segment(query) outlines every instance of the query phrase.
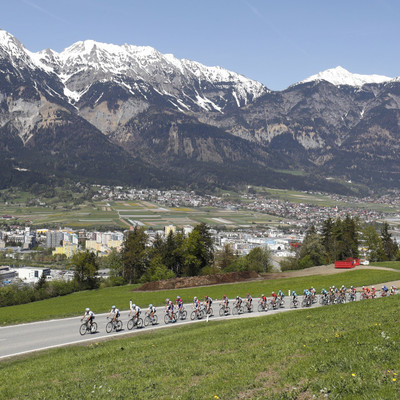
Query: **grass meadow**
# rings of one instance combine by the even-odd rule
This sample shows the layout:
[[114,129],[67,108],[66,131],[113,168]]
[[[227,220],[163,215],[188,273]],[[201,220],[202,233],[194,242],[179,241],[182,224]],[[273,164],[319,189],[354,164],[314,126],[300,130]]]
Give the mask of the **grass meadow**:
[[318,292],[324,287],[328,288],[333,285],[338,286],[344,285],[348,287],[353,286],[371,285],[400,279],[400,273],[396,271],[376,270],[352,270],[332,275],[319,275],[303,277],[266,280],[202,287],[149,292],[140,292],[134,291],[139,285],[131,285],[93,290],[74,293],[64,296],[26,304],[0,308],[0,320],[2,325],[16,324],[26,322],[81,315],[86,307],[90,307],[95,313],[108,312],[112,305],[116,305],[119,309],[124,310],[129,309],[129,300],[131,299],[142,308],[146,308],[151,303],[158,306],[164,304],[166,298],[174,298],[179,294],[185,302],[191,302],[194,296],[201,298],[207,295],[215,299],[221,299],[225,293],[230,299],[238,295],[245,296],[248,292],[255,298],[259,297],[264,293],[267,297],[274,291],[281,290],[285,293],[295,290],[300,295],[305,288],[315,287]]
[[182,399],[186,400],[217,399],[366,399],[400,399],[400,347],[399,314],[400,296],[268,315],[262,317],[223,321],[211,321],[185,326],[175,326],[168,329],[139,334],[122,339],[56,349],[0,363],[2,382],[0,386],[0,398],[7,399],[141,399]]

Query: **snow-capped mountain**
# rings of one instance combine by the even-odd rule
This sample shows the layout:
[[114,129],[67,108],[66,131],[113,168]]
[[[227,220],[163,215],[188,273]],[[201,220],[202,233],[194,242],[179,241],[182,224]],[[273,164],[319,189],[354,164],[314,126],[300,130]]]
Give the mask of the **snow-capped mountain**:
[[[345,191],[341,183],[336,184],[325,178],[334,176],[364,183],[369,187],[383,185],[400,188],[400,78],[353,74],[340,67],[321,72],[280,92],[272,92],[260,83],[220,67],[209,67],[196,62],[161,53],[150,47],[105,44],[89,40],[76,43],[59,53],[49,49],[33,54],[9,33],[0,30],[0,176],[0,187],[21,178],[22,171],[31,170],[30,181],[52,176],[122,183],[189,185],[210,187],[243,183],[288,188]],[[285,170],[302,170],[302,174],[286,174]]]
[[378,84],[390,81],[394,78],[378,75],[368,75],[354,74],[340,66],[326,70],[310,77],[300,82],[300,83],[304,83],[323,80],[332,83],[333,85],[340,86],[345,85],[357,87],[361,87],[365,84]]
[[[93,84],[99,82],[111,82],[120,86],[135,96],[141,95],[144,100],[149,93],[150,87],[163,96],[167,96],[170,102],[178,109],[197,111],[198,107],[210,111],[222,111],[230,102],[239,107],[245,105],[267,92],[266,88],[260,83],[220,67],[208,67],[194,61],[177,59],[171,54],[162,54],[153,48],[146,46],[123,45],[121,46],[96,42],[91,40],[74,43],[59,54],[49,49],[32,55],[37,64],[57,74],[65,85],[67,94],[76,102],[88,91]],[[215,91],[220,92],[216,97]]]

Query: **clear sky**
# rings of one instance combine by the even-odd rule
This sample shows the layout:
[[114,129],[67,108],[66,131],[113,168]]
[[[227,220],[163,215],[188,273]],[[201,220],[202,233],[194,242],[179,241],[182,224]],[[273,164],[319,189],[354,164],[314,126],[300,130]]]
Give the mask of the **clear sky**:
[[280,90],[321,71],[341,65],[352,73],[385,75],[391,77],[400,76],[400,0],[0,0],[0,27],[15,35],[30,51],[38,51],[45,48],[61,51],[76,41],[89,39],[109,43],[120,44],[149,45],[164,53],[173,53],[176,57],[194,60],[210,66],[219,65],[261,82],[271,89]]

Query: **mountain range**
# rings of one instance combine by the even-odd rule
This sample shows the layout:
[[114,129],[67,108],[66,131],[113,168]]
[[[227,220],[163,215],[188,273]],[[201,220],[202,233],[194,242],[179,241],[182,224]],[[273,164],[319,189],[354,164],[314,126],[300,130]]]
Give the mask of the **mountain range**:
[[282,91],[272,91],[260,83],[220,67],[208,67],[194,61],[176,58],[170,54],[162,54],[150,47],[105,44],[89,40],[76,43],[59,53],[48,49],[33,54],[8,32],[0,31],[0,187],[23,184],[29,186],[34,182],[43,183],[65,179],[82,180],[95,183],[125,184],[158,187],[181,187],[206,188],[257,185],[293,189],[354,193],[400,187],[399,139],[400,127],[400,79],[374,75],[357,75],[338,67],[317,74]]

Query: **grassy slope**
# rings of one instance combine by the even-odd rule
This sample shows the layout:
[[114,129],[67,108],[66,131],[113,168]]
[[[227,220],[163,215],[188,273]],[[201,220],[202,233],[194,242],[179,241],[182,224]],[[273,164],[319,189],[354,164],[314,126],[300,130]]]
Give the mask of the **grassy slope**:
[[172,399],[295,399],[324,398],[325,392],[333,399],[400,399],[400,359],[399,304],[400,296],[388,298],[320,308],[303,310],[255,318],[225,321],[213,321],[187,326],[175,327],[164,330],[96,344],[57,349],[17,360],[0,362],[0,371],[3,382],[11,382],[0,386],[0,398],[17,399],[28,397],[32,399]]
[[185,289],[151,292],[131,292],[136,286],[129,286],[115,287],[76,293],[65,296],[22,305],[0,308],[0,320],[2,325],[49,319],[53,318],[80,315],[86,307],[90,307],[95,313],[108,311],[113,303],[122,310],[129,308],[129,299],[132,298],[135,303],[142,307],[147,307],[150,302],[156,305],[162,305],[167,297],[174,298],[179,294],[186,302],[191,302],[194,296],[203,297],[207,295],[220,300],[225,293],[230,299],[238,295],[243,296],[249,291],[253,297],[258,297],[263,293],[268,296],[273,291],[283,290],[285,294],[289,290],[295,290],[300,294],[306,288],[313,286],[319,291],[324,287],[344,285],[348,286],[352,285],[357,286],[368,285],[400,279],[400,273],[395,271],[375,270],[354,270],[337,274],[324,276],[322,275],[250,282]]
[[385,262],[371,262],[371,265],[381,267],[385,267],[400,270],[400,261],[387,261]]

